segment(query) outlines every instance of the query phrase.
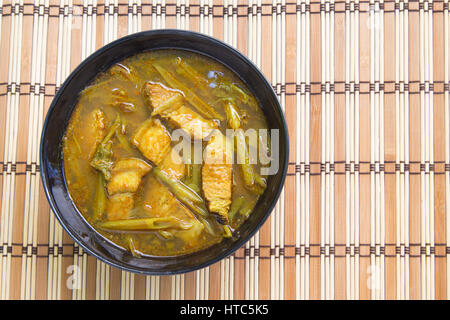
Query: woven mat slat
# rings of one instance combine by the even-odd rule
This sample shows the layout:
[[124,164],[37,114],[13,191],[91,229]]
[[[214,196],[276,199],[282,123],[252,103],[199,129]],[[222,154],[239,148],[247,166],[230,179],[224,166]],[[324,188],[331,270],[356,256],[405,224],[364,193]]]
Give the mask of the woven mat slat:
[[[337,0],[264,1],[260,0],[179,0],[175,1],[51,0],[20,1],[0,0],[0,253],[0,299],[447,299],[450,292],[450,224],[447,220],[450,210],[450,50],[449,1]],[[44,117],[55,93],[68,74],[86,57],[100,47],[129,33],[160,28],[177,28],[202,32],[222,40],[242,51],[263,71],[273,86],[285,113],[290,135],[290,154],[288,176],[280,199],[270,218],[253,238],[233,255],[205,269],[178,276],[145,276],[131,274],[111,267],[88,255],[67,236],[50,210],[39,177],[39,140]]]

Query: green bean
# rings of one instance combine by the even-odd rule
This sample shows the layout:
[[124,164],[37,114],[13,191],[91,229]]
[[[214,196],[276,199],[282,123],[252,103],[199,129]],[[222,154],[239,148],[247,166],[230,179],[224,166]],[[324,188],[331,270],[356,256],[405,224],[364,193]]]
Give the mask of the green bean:
[[197,217],[197,218],[204,226],[207,232],[212,235],[214,235],[217,233],[214,230],[213,225],[212,227],[210,220],[202,217]]
[[179,57],[177,58],[176,59],[176,63],[178,67],[176,70],[177,73],[182,75],[184,76],[194,83],[202,92],[206,94],[206,93],[210,92],[209,83],[208,79],[202,76],[197,70],[192,67],[180,57]]
[[234,199],[231,204],[230,211],[229,209],[228,216],[230,221],[233,220],[235,215],[242,206],[244,202],[244,196],[239,196],[239,197]]
[[111,140],[116,131],[121,125],[120,117],[118,115],[116,119],[111,126],[108,132],[104,138],[99,144],[91,161],[90,160],[90,165],[101,172],[104,176],[105,180],[109,181],[111,177],[111,173],[110,172],[113,164],[112,159],[112,144]]
[[103,143],[107,143],[112,137],[122,124],[122,122],[119,115],[118,114],[115,120],[111,126],[108,132],[104,138],[102,142]]
[[259,173],[255,172],[255,180],[256,184],[260,186],[261,188],[265,189],[267,187],[267,183],[265,179],[265,178],[262,177]]
[[228,98],[231,96],[236,96],[241,102],[250,106],[256,110],[258,110],[258,104],[254,97],[249,94],[237,85],[233,83],[219,78],[217,79],[218,85],[214,88],[213,92],[217,97]]
[[187,87],[181,83],[168,71],[161,66],[154,63],[153,65],[161,75],[168,84],[170,86],[176,89],[181,90],[184,94],[186,99],[190,103],[201,113],[205,116],[209,118],[216,118],[223,121],[223,117],[212,107],[207,103],[200,98],[192,91]]
[[223,225],[223,227],[224,235],[222,235],[226,238],[231,238],[232,236],[232,231],[230,226],[228,225]]
[[238,129],[236,132],[236,138],[237,158],[239,166],[240,166],[243,177],[244,182],[247,187],[252,187],[255,183],[255,175],[254,170],[252,166],[249,162],[249,158],[248,151],[244,134],[242,129]]
[[130,153],[133,153],[134,151],[129,141],[126,137],[126,136],[122,134],[119,130],[116,130],[116,133],[115,133],[118,140],[123,149]]
[[252,201],[249,201],[244,204],[239,211],[240,214],[246,218],[248,218],[251,213],[256,205],[257,199],[253,199]]
[[194,191],[179,180],[175,180],[169,177],[166,173],[155,167],[152,171],[155,176],[164,184],[168,187],[168,188],[175,196],[179,200],[184,204],[198,217],[200,216],[205,218],[209,216],[209,213],[206,207],[204,200]]
[[94,221],[97,221],[101,219],[103,215],[105,210],[107,197],[106,194],[104,187],[104,179],[103,175],[99,172],[98,177],[97,184],[94,198],[93,209],[93,217]]
[[204,203],[200,204],[195,204],[189,201],[184,201],[180,199],[180,201],[181,201],[186,205],[195,213],[197,217],[201,216],[204,217],[208,217],[209,215],[209,213],[207,209],[206,210],[206,206]]
[[232,129],[236,130],[237,129],[241,126],[241,122],[240,117],[235,105],[229,101],[225,103],[226,116],[227,114],[227,120],[228,126]]
[[[228,97],[231,95],[238,95],[241,101],[244,103],[254,107],[257,106],[255,99],[244,90],[235,84],[229,82],[222,79],[218,79],[218,87],[213,92],[216,96],[221,97]],[[176,63],[179,68],[177,68],[177,73],[181,74],[188,78],[193,82],[203,91],[211,91],[209,86],[210,84],[210,80],[204,77],[194,68],[182,59],[179,56],[176,60]]]
[[233,93],[237,93],[241,96],[241,100],[245,103],[251,106],[253,106],[257,103],[256,102],[252,96],[248,94],[242,89],[238,86],[232,83],[230,86],[231,86],[231,91],[235,92]]
[[186,177],[185,175],[186,180],[184,181],[187,181],[187,178],[191,178],[192,174],[192,165],[190,163],[186,163],[185,165]]
[[183,181],[184,181],[186,185],[191,181],[192,173],[192,154],[189,152],[184,152],[183,150],[182,158],[185,165],[185,171],[186,173]]
[[173,239],[174,236],[173,235],[171,232],[164,230],[159,230],[158,233],[159,234],[164,238],[167,239]]
[[196,184],[192,182],[188,181],[190,182],[186,184],[187,186],[195,192],[198,193],[202,192],[201,191],[200,187]]
[[253,194],[258,195],[262,195],[264,193],[265,189],[266,188],[264,188],[259,185],[255,183],[256,184],[251,187],[248,187],[248,188]]
[[138,231],[142,231],[146,230],[153,231],[164,229],[174,228],[179,229],[189,229],[192,225],[185,222],[182,222],[173,217],[158,217],[154,218],[148,218],[128,219],[108,221],[101,223],[100,227],[104,229],[114,230],[131,231],[131,230]]
[[184,184],[181,181],[173,179],[166,174],[165,172],[160,170],[159,168],[155,167],[152,172],[162,183],[166,185],[173,194],[179,198],[184,199],[187,201],[190,201],[196,204],[204,203],[204,201],[199,195]]
[[189,186],[198,193],[200,192],[201,188],[201,164],[192,164],[192,182]]
[[139,257],[141,256],[137,250],[134,244],[134,242],[131,236],[132,235],[126,235],[126,240],[128,248],[128,249],[134,257]]

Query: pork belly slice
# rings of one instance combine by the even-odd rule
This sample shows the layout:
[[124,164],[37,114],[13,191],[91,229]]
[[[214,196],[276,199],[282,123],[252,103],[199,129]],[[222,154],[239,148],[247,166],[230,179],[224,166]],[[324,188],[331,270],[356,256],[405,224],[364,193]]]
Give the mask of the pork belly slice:
[[182,129],[188,133],[193,139],[202,140],[209,136],[214,129],[218,128],[217,123],[213,120],[209,120],[204,118],[190,107],[186,106],[184,97],[181,92],[166,87],[157,83],[147,83],[144,88],[149,98],[150,103],[153,110],[152,115],[157,115],[169,121],[174,126]]
[[137,147],[144,156],[158,166],[162,162],[167,155],[171,149],[171,137],[168,131],[164,126],[159,119],[151,118],[143,123],[137,130],[134,135],[132,139],[132,143]]
[[228,213],[230,208],[232,196],[232,149],[230,149],[231,144],[227,143],[227,139],[219,130],[215,130],[214,134],[210,138],[205,150],[205,160],[202,169],[202,186],[203,192],[208,203],[208,208],[210,212],[218,214],[223,222],[228,223]]
[[134,195],[131,193],[120,193],[112,196],[108,199],[106,207],[107,219],[111,221],[116,220],[128,219],[132,210],[134,207]]
[[111,173],[111,178],[107,186],[108,194],[113,195],[119,193],[132,193],[136,192],[140,184],[143,177],[152,169],[151,165],[140,159],[134,158],[128,158],[126,159],[122,159],[116,162],[113,167]]

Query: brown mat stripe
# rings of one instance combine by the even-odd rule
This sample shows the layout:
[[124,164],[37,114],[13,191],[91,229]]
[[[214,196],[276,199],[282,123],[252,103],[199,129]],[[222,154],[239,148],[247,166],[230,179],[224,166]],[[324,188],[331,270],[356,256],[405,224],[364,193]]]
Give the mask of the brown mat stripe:
[[[329,1],[196,0],[151,1],[129,0],[64,0],[0,1],[0,118],[0,299],[448,299],[450,291],[450,226],[446,218],[450,216],[450,51],[449,1],[347,0]],[[101,46],[130,33],[157,28],[177,28],[202,32],[221,39],[243,52],[264,72],[276,92],[285,113],[290,133],[290,154],[288,174],[281,198],[268,221],[248,243],[231,256],[205,269],[178,276],[140,276],[115,269],[89,256],[66,235],[50,210],[40,182],[39,141],[44,117],[54,95],[68,74],[86,57]]]

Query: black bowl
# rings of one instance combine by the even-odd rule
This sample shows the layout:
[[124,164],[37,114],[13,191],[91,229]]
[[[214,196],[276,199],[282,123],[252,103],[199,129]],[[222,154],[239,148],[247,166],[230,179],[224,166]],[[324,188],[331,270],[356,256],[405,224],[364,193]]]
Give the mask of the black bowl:
[[[221,41],[198,33],[176,30],[157,30],[137,33],[119,39],[103,47],[84,60],[70,75],[56,94],[47,114],[42,133],[40,150],[41,176],[46,195],[53,211],[66,232],[86,251],[104,262],[127,271],[152,275],[163,275],[187,272],[205,267],[226,257],[242,246],[262,226],[274,207],[284,183],[288,164],[288,131],[281,107],[271,86],[257,67],[241,53]],[[111,242],[93,229],[79,212],[71,199],[65,182],[62,149],[62,139],[81,90],[100,73],[115,63],[139,52],[165,48],[190,50],[210,57],[225,65],[232,70],[242,79],[257,98],[266,116],[270,129],[279,129],[279,168],[278,173],[269,177],[267,182],[268,186],[249,218],[238,230],[236,239],[227,239],[206,249],[189,254],[173,257],[133,257],[130,253]]]

